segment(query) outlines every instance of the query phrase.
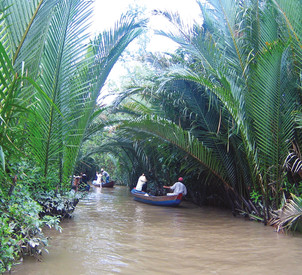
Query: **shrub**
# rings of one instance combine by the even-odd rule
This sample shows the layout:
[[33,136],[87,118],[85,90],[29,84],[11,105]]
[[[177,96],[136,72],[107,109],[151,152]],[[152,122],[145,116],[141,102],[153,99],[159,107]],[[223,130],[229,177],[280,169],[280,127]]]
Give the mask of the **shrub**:
[[39,257],[42,253],[43,250],[48,251],[44,248],[48,245],[48,239],[43,233],[42,228],[45,226],[54,227],[60,231],[59,221],[58,217],[43,216],[42,220],[38,214],[42,211],[42,207],[30,197],[28,190],[23,186],[17,185],[12,195],[8,197],[0,188],[0,271],[1,273],[11,269],[12,265],[23,255],[29,255]]
[[40,213],[41,218],[46,215],[54,216],[58,216],[62,219],[65,218],[69,218],[73,212],[82,194],[74,192],[73,190],[61,194],[57,193],[53,190],[49,191],[39,192],[33,195],[35,200],[42,206]]

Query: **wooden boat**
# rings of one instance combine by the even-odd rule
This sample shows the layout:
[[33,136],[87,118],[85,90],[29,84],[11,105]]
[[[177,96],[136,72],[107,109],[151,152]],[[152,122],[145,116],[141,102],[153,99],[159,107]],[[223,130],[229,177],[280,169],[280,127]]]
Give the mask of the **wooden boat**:
[[110,188],[114,187],[115,182],[113,181],[111,181],[107,183],[104,182],[102,183],[102,187],[106,187]]
[[135,188],[131,190],[132,195],[134,196],[134,200],[144,203],[160,206],[177,206],[181,203],[182,195],[182,194],[175,195],[171,196],[156,196],[150,195],[142,191],[137,191]]
[[92,182],[93,186],[98,187],[102,187],[113,188],[115,183],[115,181],[111,181],[107,183],[103,182],[100,184],[99,184]]

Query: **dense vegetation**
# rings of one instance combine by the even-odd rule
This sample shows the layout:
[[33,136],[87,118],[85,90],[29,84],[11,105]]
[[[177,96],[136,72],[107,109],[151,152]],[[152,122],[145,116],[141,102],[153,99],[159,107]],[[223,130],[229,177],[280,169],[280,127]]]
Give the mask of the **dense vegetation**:
[[[301,1],[218,1],[213,0],[206,4],[199,4],[204,19],[202,24],[195,24],[191,27],[183,23],[179,15],[163,11],[153,11],[158,16],[165,17],[172,27],[167,31],[158,30],[159,34],[169,38],[180,46],[174,54],[162,54],[156,55],[141,51],[135,58],[144,64],[132,74],[119,95],[107,116],[107,122],[111,129],[106,133],[102,132],[102,142],[90,143],[91,153],[109,151],[121,162],[120,171],[131,185],[135,184],[137,178],[144,170],[149,179],[150,192],[160,193],[162,185],[167,182],[172,183],[180,175],[184,176],[190,198],[197,204],[212,204],[231,208],[234,214],[239,214],[268,223],[288,226],[297,225],[301,211],[301,180],[300,176],[301,160],[300,150],[301,138],[301,36],[300,19]],[[283,207],[283,211],[275,211]]]
[[1,166],[0,173],[1,184],[0,193],[1,204],[0,209],[1,218],[0,245],[0,272],[10,269],[14,261],[23,254],[39,255],[43,246],[48,244],[42,230],[45,225],[58,227],[59,219],[70,215],[78,201],[77,195],[69,193],[72,177],[79,154],[80,147],[85,136],[89,134],[89,124],[102,111],[96,104],[97,97],[111,69],[127,45],[141,33],[144,22],[137,22],[132,14],[123,15],[113,30],[103,32],[90,41],[88,30],[92,10],[91,1],[69,0],[60,1],[46,0],[25,1],[21,0],[4,0],[0,2],[1,10],[0,24],[1,28],[0,39],[0,159]]
[[211,204],[231,208],[234,214],[241,214],[283,228],[297,225],[302,212],[301,157],[301,82],[302,54],[301,1],[271,0],[241,0],[236,1],[212,0],[200,5],[204,23],[187,26],[177,14],[155,11],[155,16],[165,17],[171,26],[171,31],[159,31],[160,35],[168,37],[180,46],[174,54],[152,54],[141,50],[137,58],[143,69],[131,76],[120,92],[113,105],[100,107],[96,102],[100,92],[112,68],[128,44],[141,34],[147,22],[132,14],[123,15],[115,28],[98,35],[90,41],[87,30],[91,13],[91,1],[69,0],[58,1],[48,0],[1,0],[0,35],[0,177],[1,181],[0,190],[0,272],[11,268],[13,262],[22,254],[39,255],[47,240],[42,231],[44,225],[59,228],[59,218],[71,214],[79,198],[69,191],[73,174],[96,166],[101,162],[123,183],[132,186],[143,171],[148,175],[150,192],[160,194],[162,185],[173,182],[179,175],[183,176],[189,192],[188,198],[200,205]]

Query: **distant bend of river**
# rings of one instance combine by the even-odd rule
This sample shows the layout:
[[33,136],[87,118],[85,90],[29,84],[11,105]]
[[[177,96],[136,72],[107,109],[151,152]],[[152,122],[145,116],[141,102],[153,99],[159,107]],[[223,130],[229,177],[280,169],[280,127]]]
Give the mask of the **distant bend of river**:
[[165,207],[153,206],[134,201],[127,187],[118,186],[114,188],[98,188],[92,187],[88,195],[80,201],[71,219],[62,222],[63,233],[51,229],[46,234],[51,236],[49,254],[45,254],[41,263],[31,258],[26,258],[23,263],[14,268],[12,274],[58,275],[119,274],[126,275],[141,274],[145,275],[152,274],[194,275],[198,274],[245,275],[254,274],[276,275],[281,274],[298,275],[302,274],[302,240],[301,235],[282,234],[274,232],[274,228],[232,216],[231,212],[207,207],[198,207],[184,200],[179,207]]

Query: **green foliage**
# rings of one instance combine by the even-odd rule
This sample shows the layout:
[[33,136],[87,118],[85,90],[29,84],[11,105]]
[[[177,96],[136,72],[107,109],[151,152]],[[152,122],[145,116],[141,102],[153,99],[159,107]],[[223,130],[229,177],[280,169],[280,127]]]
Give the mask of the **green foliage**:
[[[123,51],[133,39],[140,35],[146,22],[142,20],[137,22],[135,16],[129,13],[122,16],[120,20],[112,30],[103,32],[89,42],[87,29],[92,11],[92,1],[84,2],[79,0],[55,1],[16,1],[6,0],[1,2],[1,21],[2,31],[0,37],[0,69],[2,73],[1,81],[0,118],[0,125],[1,167],[17,155],[25,154],[36,161],[32,166],[39,166],[41,175],[46,180],[38,180],[48,188],[49,178],[56,178],[58,187],[69,187],[69,178],[73,173],[80,147],[85,136],[90,134],[86,132],[93,117],[100,112],[96,107],[96,100],[113,66]],[[21,16],[22,10],[26,10],[26,14]]]
[[262,195],[258,192],[255,190],[254,190],[250,193],[250,197],[255,204],[260,204],[258,203],[262,201]]
[[282,189],[283,191],[286,195],[286,197],[289,197],[291,193],[292,194],[301,195],[302,193],[301,182],[298,186],[298,188],[294,182],[291,183],[287,180],[285,180],[282,185]]
[[42,209],[40,205],[30,197],[28,190],[20,185],[17,185],[13,193],[10,197],[6,196],[0,188],[0,253],[0,272],[10,270],[15,261],[22,255],[31,255],[37,257],[41,255],[43,250],[48,251],[44,248],[48,245],[48,240],[41,229],[45,226],[53,227],[59,230],[61,229],[59,225],[59,219],[56,217],[45,216],[42,220],[39,216]]
[[42,208],[38,214],[43,217],[52,216],[58,217],[61,219],[65,218],[69,218],[73,212],[79,200],[83,195],[78,193],[75,193],[72,189],[72,191],[61,194],[54,191],[34,192],[33,197],[39,204]]
[[12,156],[8,162],[7,166],[10,172],[8,176],[12,178],[16,175],[18,182],[26,185],[31,192],[39,192],[45,190],[54,190],[58,185],[58,181],[56,169],[52,166],[47,176],[43,176],[43,168],[35,165],[37,164],[33,161],[25,157],[20,157],[16,158]]
[[[0,217],[0,272],[2,273],[6,271],[6,270],[10,270],[15,260],[18,258],[20,249],[19,242],[22,241],[22,237],[19,235],[14,234],[13,231],[14,224],[10,222],[10,218],[3,216]],[[2,215],[2,210],[1,213]]]
[[[112,30],[106,31],[89,41],[88,25],[92,11],[92,1],[71,0],[57,1],[49,0],[41,1],[5,0],[0,2],[0,87],[0,187],[2,204],[0,205],[2,230],[0,235],[1,239],[1,270],[10,269],[13,262],[20,254],[38,255],[48,239],[43,235],[41,228],[46,225],[58,228],[58,217],[68,217],[74,210],[79,198],[73,194],[64,194],[63,190],[70,188],[70,177],[73,173],[79,154],[79,149],[85,137],[89,136],[89,125],[94,117],[103,112],[96,107],[96,100],[112,68],[128,44],[141,34],[147,21],[143,20],[137,21],[135,15],[129,13],[122,15],[120,20]],[[31,197],[29,191],[33,194],[34,201]]]

